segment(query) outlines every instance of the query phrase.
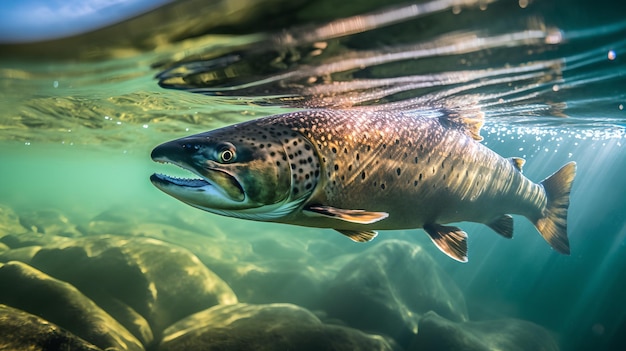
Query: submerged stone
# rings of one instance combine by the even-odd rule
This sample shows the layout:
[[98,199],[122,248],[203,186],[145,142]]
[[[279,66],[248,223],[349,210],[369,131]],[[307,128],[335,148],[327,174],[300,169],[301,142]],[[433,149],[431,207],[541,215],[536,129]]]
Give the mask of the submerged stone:
[[436,263],[429,254],[416,244],[395,240],[387,240],[358,255],[343,267],[332,282],[323,300],[322,307],[331,317],[340,319],[352,327],[392,336],[401,343],[408,343],[418,331],[418,322],[424,313],[433,310],[455,321],[466,321],[468,317],[464,297],[456,285]]
[[[109,312],[145,343],[150,343],[153,334],[157,340],[163,329],[180,319],[196,312],[218,304],[231,304],[237,302],[237,298],[228,285],[199,261],[197,257],[187,250],[155,239],[108,236],[85,237],[58,246],[43,247],[32,259],[32,265],[53,276],[71,283]],[[145,327],[146,320],[151,328]],[[146,329],[151,329],[152,333],[148,333]]]
[[29,263],[37,252],[41,249],[41,246],[29,246],[25,247],[21,247],[19,248],[6,250],[0,253],[0,262],[18,261],[26,263]]
[[51,209],[45,209],[43,210],[38,210],[22,214],[20,214],[20,221],[23,226],[36,233],[66,237],[78,237],[83,235],[70,220],[69,218],[59,211]]
[[13,235],[14,234],[7,235],[1,238],[0,237],[0,241],[12,249],[36,246],[42,246],[51,245],[69,242],[73,239],[54,235],[49,235],[40,233],[28,232],[19,234]]
[[323,324],[318,318],[306,309],[290,304],[280,304],[258,305],[238,304],[227,306],[217,306],[190,316],[166,329],[159,351],[206,350],[227,350],[231,351],[244,350],[266,351],[285,350],[315,351],[322,350],[348,351],[357,350],[378,350],[383,351],[396,349],[394,342],[377,335],[370,335],[354,329],[340,326]]
[[19,217],[11,207],[1,204],[0,205],[0,237],[11,234],[19,234],[27,231],[27,229],[22,226],[20,222]]
[[0,303],[34,314],[63,328],[83,339],[103,349],[111,348],[117,350],[142,351],[144,346],[119,323],[73,286],[68,283],[55,279],[22,262],[12,261],[0,266],[0,279],[7,288],[0,289]]
[[64,329],[41,318],[32,314],[4,305],[0,304],[0,350],[17,350],[50,351],[68,350],[77,351],[102,351],[102,349],[80,338]]
[[419,326],[420,330],[407,351],[437,350],[442,351],[455,351],[459,350],[470,351],[485,351],[496,350],[519,351],[558,351],[559,347],[555,340],[545,328],[530,322],[516,319],[504,319],[487,321],[467,322],[454,322],[446,319],[433,312],[428,312],[420,321]]

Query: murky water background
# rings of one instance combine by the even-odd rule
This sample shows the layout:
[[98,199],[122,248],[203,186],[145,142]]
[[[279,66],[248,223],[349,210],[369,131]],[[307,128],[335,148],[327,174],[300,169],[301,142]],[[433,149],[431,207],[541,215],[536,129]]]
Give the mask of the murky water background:
[[[125,28],[138,28],[133,23],[152,23],[154,36],[150,41],[143,31],[127,31],[129,40],[95,40],[88,47],[80,37],[54,44],[3,46],[0,64],[0,243],[0,262],[20,261],[75,287],[123,325],[139,342],[122,344],[97,338],[35,303],[40,297],[56,295],[37,284],[33,297],[19,298],[25,278],[7,273],[0,277],[0,302],[51,321],[103,349],[177,349],[174,339],[188,337],[191,345],[210,345],[197,340],[220,340],[203,329],[165,329],[181,319],[217,304],[212,318],[197,316],[193,323],[215,329],[208,321],[256,315],[244,332],[223,321],[221,327],[233,328],[240,342],[273,343],[256,335],[255,325],[272,324],[287,341],[304,339],[276,320],[295,318],[314,340],[343,340],[334,326],[386,336],[389,348],[409,350],[499,347],[505,349],[536,350],[620,350],[626,348],[626,305],[622,297],[626,278],[625,240],[626,236],[625,166],[626,96],[626,10],[611,2],[520,1],[466,2],[438,1],[390,6],[367,2],[342,5],[318,1],[293,4],[268,3],[271,18],[245,14],[257,7],[239,5],[228,11],[221,2],[171,17],[171,8],[161,8],[162,21],[131,20]],[[515,216],[515,237],[506,241],[485,226],[463,223],[469,235],[469,264],[459,264],[440,254],[421,230],[382,233],[372,243],[356,244],[331,231],[252,222],[219,217],[188,207],[153,188],[147,177],[164,169],[149,159],[151,148],[164,141],[257,117],[308,107],[406,109],[427,113],[436,107],[467,113],[485,112],[484,143],[503,156],[525,157],[524,174],[537,182],[573,159],[579,166],[572,193],[569,222],[572,256],[562,256],[551,250],[526,219]],[[293,303],[316,313],[268,308],[269,320],[258,317],[269,303]],[[113,301],[127,307],[146,321],[144,328],[134,328]],[[387,349],[377,338],[353,338],[352,347]],[[196,17],[211,10],[212,16],[233,18],[212,27]],[[202,33],[190,31],[165,36],[171,28],[194,27],[188,18],[203,24]],[[193,290],[193,284],[219,284],[218,290]],[[4,272],[29,271],[18,264],[4,265]],[[255,308],[225,306],[237,301],[262,306]],[[200,278],[174,284],[171,275]],[[172,245],[175,258],[163,254],[161,245]],[[134,280],[146,281],[145,286],[120,283]],[[531,328],[509,319],[534,323]],[[183,172],[168,166],[167,173]],[[141,241],[156,238],[161,244]]]

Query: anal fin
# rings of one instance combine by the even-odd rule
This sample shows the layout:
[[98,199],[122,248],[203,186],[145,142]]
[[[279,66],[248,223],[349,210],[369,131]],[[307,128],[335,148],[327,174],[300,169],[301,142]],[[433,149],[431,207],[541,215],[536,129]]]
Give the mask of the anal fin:
[[502,215],[491,222],[487,224],[492,230],[506,238],[512,238],[513,234],[513,218],[509,215]]
[[375,238],[378,234],[376,231],[366,230],[351,230],[335,229],[335,230],[351,239],[352,240],[356,242],[366,242],[370,241]]
[[437,224],[424,224],[424,229],[428,234],[435,245],[443,252],[450,257],[460,262],[467,262],[467,235],[464,231],[457,227],[451,226],[445,226]]
[[357,210],[334,208],[336,207],[317,205],[319,206],[309,206],[303,210],[311,215],[315,215],[333,218],[353,223],[362,224],[371,224],[387,218],[389,214],[385,212],[373,212],[362,210]]

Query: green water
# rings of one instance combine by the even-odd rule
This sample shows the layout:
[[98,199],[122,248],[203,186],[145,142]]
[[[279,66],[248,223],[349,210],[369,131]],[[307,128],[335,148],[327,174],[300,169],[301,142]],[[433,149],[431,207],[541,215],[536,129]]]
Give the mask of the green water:
[[[0,302],[46,320],[77,336],[101,349],[137,350],[212,349],[332,349],[457,350],[463,345],[469,350],[621,350],[626,348],[626,305],[622,296],[626,279],[626,180],[626,110],[623,9],[601,3],[593,10],[581,4],[541,1],[529,4],[497,2],[458,8],[443,1],[444,10],[352,32],[326,35],[320,23],[382,8],[373,2],[331,12],[323,1],[304,4],[293,14],[285,9],[273,24],[238,15],[237,23],[154,47],[119,47],[104,41],[98,55],[65,58],[75,41],[60,47],[64,55],[28,56],[28,50],[2,55],[0,73],[0,263]],[[506,241],[484,225],[459,223],[469,236],[469,262],[462,265],[441,254],[422,230],[384,231],[371,243],[355,243],[330,230],[254,222],[216,216],[190,207],[157,190],[148,179],[155,172],[186,175],[183,170],[151,162],[150,151],[162,142],[226,125],[305,107],[349,108],[356,105],[389,110],[421,110],[432,107],[484,112],[483,143],[504,157],[525,157],[524,175],[538,183],[569,161],[577,161],[578,169],[571,196],[568,222],[571,256],[560,255],[551,249],[526,218],[515,216],[515,238]],[[41,328],[12,327],[8,322],[0,326],[1,335],[34,335],[44,340],[50,335]],[[3,316],[22,321],[16,312],[1,310]],[[16,346],[0,336],[0,350]],[[69,349],[91,349],[77,340]],[[77,291],[49,282],[69,282]],[[286,33],[291,34],[292,45],[285,44]],[[557,32],[564,40],[552,43]],[[68,317],[66,311],[84,311]]]

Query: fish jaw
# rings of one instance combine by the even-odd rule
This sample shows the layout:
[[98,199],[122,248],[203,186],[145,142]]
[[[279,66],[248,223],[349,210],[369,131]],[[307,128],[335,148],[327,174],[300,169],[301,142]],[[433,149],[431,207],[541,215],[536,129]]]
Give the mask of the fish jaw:
[[192,178],[179,178],[155,173],[150,178],[151,182],[160,190],[173,197],[192,206],[206,210],[215,208],[220,209],[235,209],[246,207],[246,198],[245,193],[237,178],[226,172],[215,167],[211,167],[206,162],[198,163],[195,156],[184,148],[185,144],[175,140],[157,146],[152,153],[152,158],[155,162],[174,165],[189,171],[196,176]]

